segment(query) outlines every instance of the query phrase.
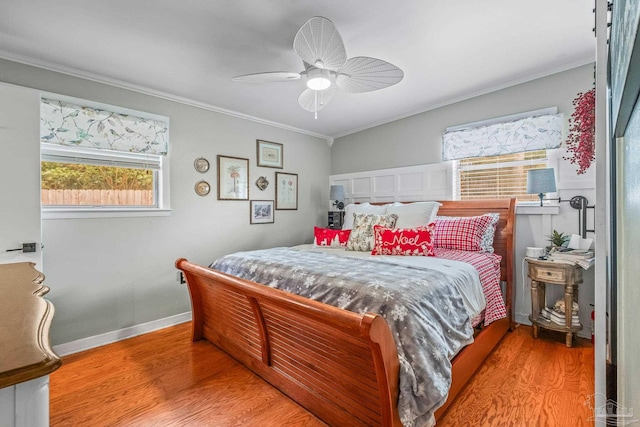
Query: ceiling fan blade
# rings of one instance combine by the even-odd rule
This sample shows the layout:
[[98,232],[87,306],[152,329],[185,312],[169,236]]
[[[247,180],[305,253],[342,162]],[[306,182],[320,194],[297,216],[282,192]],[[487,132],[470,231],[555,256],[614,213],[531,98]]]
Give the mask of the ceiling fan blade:
[[394,65],[379,59],[368,57],[355,57],[348,60],[344,66],[339,71],[336,78],[336,82],[337,86],[344,90],[349,92],[360,93],[378,90],[395,84],[401,81],[404,75],[403,71]]
[[340,34],[332,22],[327,18],[316,16],[307,21],[298,31],[295,37],[293,46],[296,53],[306,62],[318,68],[324,68],[335,71],[341,68],[347,60],[345,47]]
[[301,75],[300,73],[292,72],[264,72],[262,73],[249,74],[240,76],[233,77],[233,81],[237,82],[252,83],[259,83],[282,82],[300,79]]
[[336,92],[336,87],[332,85],[332,86],[324,90],[320,91],[316,91],[309,89],[304,90],[301,94],[298,99],[300,106],[304,109],[311,112],[315,112],[321,110],[333,97]]

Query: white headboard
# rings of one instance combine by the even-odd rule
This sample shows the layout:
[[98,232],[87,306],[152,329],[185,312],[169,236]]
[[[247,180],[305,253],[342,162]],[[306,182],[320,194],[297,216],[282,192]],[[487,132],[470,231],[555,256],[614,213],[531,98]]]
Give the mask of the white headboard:
[[359,202],[383,202],[429,200],[449,200],[453,198],[452,177],[452,169],[449,162],[441,163],[352,173],[335,175],[330,175],[330,185],[343,185],[345,192],[345,204]]

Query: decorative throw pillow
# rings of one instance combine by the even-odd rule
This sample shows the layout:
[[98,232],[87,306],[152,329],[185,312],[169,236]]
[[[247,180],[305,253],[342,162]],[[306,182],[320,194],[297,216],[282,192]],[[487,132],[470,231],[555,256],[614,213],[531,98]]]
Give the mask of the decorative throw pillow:
[[387,213],[387,205],[372,205],[369,203],[361,203],[357,204],[348,204],[345,208],[345,215],[343,224],[342,229],[352,229],[354,222],[354,213],[374,214],[379,215],[383,215]]
[[490,216],[492,220],[489,227],[485,231],[481,239],[480,246],[482,251],[492,253],[494,252],[493,243],[496,229],[500,216],[498,213],[489,213],[484,216]]
[[314,227],[314,245],[317,246],[344,247],[346,246],[351,230],[337,230],[325,228]]
[[435,256],[432,235],[436,225],[432,223],[427,226],[412,228],[399,228],[391,229],[376,225],[373,227],[374,235],[374,246],[372,251],[372,255],[393,255],[416,256]]
[[399,203],[395,202],[387,207],[386,214],[398,214],[398,219],[395,226],[398,228],[410,228],[426,226],[433,222],[441,205],[440,202],[429,202]]
[[373,226],[380,225],[389,228],[393,228],[397,219],[397,215],[393,214],[378,215],[372,214],[354,213],[354,223],[347,243],[346,250],[355,251],[371,251],[373,246]]
[[[494,214],[486,214],[484,215],[469,217],[436,217],[435,221],[434,246],[440,248],[479,252],[492,251],[493,236],[497,219]],[[491,244],[487,248],[488,239],[484,233],[491,233]]]

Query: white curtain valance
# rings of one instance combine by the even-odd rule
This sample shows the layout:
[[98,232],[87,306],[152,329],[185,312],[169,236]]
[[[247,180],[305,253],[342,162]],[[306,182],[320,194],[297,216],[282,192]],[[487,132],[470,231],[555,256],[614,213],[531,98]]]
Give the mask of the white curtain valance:
[[168,120],[161,120],[114,112],[103,109],[86,107],[67,102],[45,98],[41,98],[41,111],[40,130],[41,142],[51,144],[138,153],[166,155],[168,151]]
[[491,156],[528,151],[557,148],[562,144],[563,114],[547,114],[527,118],[468,129],[450,131],[443,133],[443,161],[475,157]]

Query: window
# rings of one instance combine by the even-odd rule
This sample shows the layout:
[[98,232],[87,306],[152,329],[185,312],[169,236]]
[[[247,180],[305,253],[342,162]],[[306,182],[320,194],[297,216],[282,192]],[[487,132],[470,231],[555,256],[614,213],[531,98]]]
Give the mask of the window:
[[443,133],[443,160],[452,160],[454,181],[454,198],[464,200],[517,197],[519,201],[533,201],[537,199],[536,195],[527,194],[527,171],[531,169],[547,168],[549,164],[548,154],[562,143],[563,115],[557,113],[556,106],[546,109],[522,113],[449,128]]
[[111,106],[93,105],[87,101],[77,100],[57,100],[41,98],[41,199],[44,218],[49,213],[55,214],[50,217],[117,216],[124,214],[146,215],[168,210],[168,169],[165,165],[168,148],[168,118],[135,112]]
[[92,207],[119,207],[156,208],[160,207],[159,189],[161,180],[162,156],[99,150],[77,149],[60,146],[43,146],[41,150],[41,201],[43,207],[73,207],[77,206]]
[[538,201],[538,196],[534,194],[527,194],[527,171],[531,169],[546,168],[549,162],[546,150],[533,151],[508,154],[495,156],[477,157],[453,161],[455,198],[462,200],[472,200],[517,197],[519,202],[524,201]]

